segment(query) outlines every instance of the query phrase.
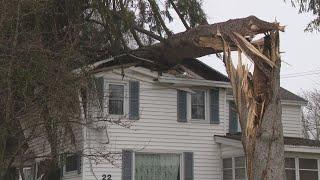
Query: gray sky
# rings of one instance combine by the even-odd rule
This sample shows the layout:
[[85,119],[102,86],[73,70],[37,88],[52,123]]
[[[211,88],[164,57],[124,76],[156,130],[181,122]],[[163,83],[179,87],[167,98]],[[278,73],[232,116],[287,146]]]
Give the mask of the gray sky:
[[[208,17],[209,23],[213,23],[241,17],[245,17],[250,15],[254,15],[266,21],[274,22],[276,18],[282,25],[286,25],[286,32],[280,34],[281,38],[281,51],[286,52],[282,55],[282,59],[286,63],[282,63],[281,76],[281,86],[295,93],[301,94],[300,93],[305,90],[311,90],[315,88],[320,89],[320,60],[319,56],[320,50],[320,33],[317,34],[307,33],[303,31],[308,22],[312,19],[312,16],[307,14],[298,14],[296,9],[291,7],[289,3],[284,3],[284,0],[269,0],[265,1],[259,0],[204,0],[203,7]],[[223,73],[226,74],[222,61],[216,59],[214,55],[204,57],[200,58],[204,62]],[[183,29],[182,25],[179,29]],[[290,78],[284,78],[290,76]]]

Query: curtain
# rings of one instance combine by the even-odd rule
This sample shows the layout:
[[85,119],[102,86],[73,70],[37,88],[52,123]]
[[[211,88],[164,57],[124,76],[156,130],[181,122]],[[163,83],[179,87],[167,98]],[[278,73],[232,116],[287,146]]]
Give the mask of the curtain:
[[180,178],[180,156],[177,154],[136,154],[135,159],[135,180],[179,180]]

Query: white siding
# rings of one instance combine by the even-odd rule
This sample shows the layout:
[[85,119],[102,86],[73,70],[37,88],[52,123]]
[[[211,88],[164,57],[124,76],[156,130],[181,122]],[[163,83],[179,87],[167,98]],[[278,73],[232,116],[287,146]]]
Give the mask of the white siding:
[[302,137],[302,125],[301,121],[302,115],[302,110],[300,105],[288,105],[282,104],[282,119],[284,132],[284,136],[295,137]]
[[[215,180],[221,179],[221,162],[220,149],[219,145],[214,142],[213,135],[223,135],[225,132],[225,125],[223,120],[226,116],[224,108],[220,108],[220,117],[221,123],[218,125],[197,122],[177,123],[177,98],[176,90],[169,87],[160,86],[144,81],[140,81],[140,119],[134,123],[131,129],[122,128],[117,125],[109,125],[108,130],[110,141],[110,145],[103,145],[97,141],[103,142],[107,140],[104,132],[98,132],[95,130],[87,129],[86,133],[86,148],[91,148],[91,154],[96,148],[106,153],[109,152],[121,153],[122,149],[130,149],[141,152],[170,152],[179,153],[191,151],[194,152],[194,180]],[[101,178],[102,174],[111,174],[113,179],[121,179],[121,155],[115,155],[115,165],[113,165],[106,160],[97,163],[93,161],[90,162],[86,157],[84,167],[84,176],[86,180],[94,180],[93,171],[97,178]],[[225,91],[221,88],[220,95],[220,107],[226,107]],[[89,149],[86,153],[90,153]]]
[[222,158],[226,158],[235,157],[243,156],[244,154],[243,148],[236,147],[228,145],[223,145],[222,143],[221,148],[221,152]]
[[[284,103],[282,103],[282,120],[283,126],[284,136],[293,137],[302,137],[302,121],[301,123],[302,117],[302,110],[301,105],[288,105]],[[226,131],[228,134],[229,130],[229,101],[227,101],[225,109],[226,113]],[[240,133],[241,131],[240,122],[239,124],[238,122],[238,129]]]

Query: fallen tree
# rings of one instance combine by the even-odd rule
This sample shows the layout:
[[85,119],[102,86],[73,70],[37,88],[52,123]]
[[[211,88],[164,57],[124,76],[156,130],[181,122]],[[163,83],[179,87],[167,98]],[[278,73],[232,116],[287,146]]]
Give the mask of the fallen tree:
[[[252,16],[246,18],[230,20],[225,22],[209,25],[202,25],[171,37],[162,42],[149,47],[139,49],[131,53],[136,56],[167,63],[168,65],[176,63],[190,57],[194,58],[210,54],[223,52],[223,61],[226,67],[232,86],[242,131],[242,143],[245,151],[247,163],[247,175],[249,180],[265,179],[263,180],[285,179],[284,158],[283,129],[281,119],[281,106],[279,97],[280,77],[280,70],[281,62],[279,48],[279,31],[284,31],[284,27],[276,23],[269,23]],[[248,65],[242,63],[241,54],[243,53],[254,63],[254,69],[253,73],[249,72]],[[239,51],[239,58],[237,68],[233,65],[231,57],[231,51]],[[249,41],[255,36],[262,33],[266,35],[263,38],[256,41]]]
[[[160,10],[158,2],[154,0],[114,0],[102,1],[98,0],[86,1],[73,0],[60,2],[56,0],[48,1],[3,1],[0,19],[0,48],[2,64],[0,70],[5,76],[1,82],[2,92],[11,92],[3,96],[7,117],[5,122],[17,122],[17,113],[22,111],[25,104],[37,102],[41,110],[39,114],[44,123],[48,125],[45,130],[49,137],[53,137],[57,129],[52,126],[60,122],[55,113],[66,115],[62,112],[69,112],[70,117],[62,117],[66,125],[74,116],[72,109],[79,106],[79,102],[69,98],[71,92],[76,92],[73,87],[67,88],[67,83],[71,81],[69,72],[83,64],[82,59],[88,59],[87,64],[112,56],[122,58],[119,54],[126,54],[141,61],[154,64],[154,69],[160,72],[165,71],[187,58],[195,58],[211,54],[222,53],[224,62],[232,85],[236,103],[238,109],[243,136],[242,140],[247,159],[248,173],[249,180],[263,179],[284,179],[284,163],[283,140],[281,120],[281,111],[278,92],[279,88],[279,82],[280,64],[278,32],[285,29],[277,23],[269,23],[252,16],[209,25],[201,8],[201,1],[193,0],[165,0],[165,7]],[[175,34],[166,27],[165,20],[172,20],[170,9],[176,13],[187,31]],[[234,67],[231,60],[231,51],[237,51],[245,54],[254,64],[253,74],[248,69],[239,59],[238,66]],[[56,138],[52,138],[50,143],[51,157],[53,164],[57,166],[58,156]],[[0,168],[1,176],[12,166],[6,155]],[[265,34],[264,40],[251,41],[258,34]],[[59,99],[70,99],[70,103],[61,106]],[[48,106],[48,99],[59,102],[54,106]],[[61,91],[57,91],[51,81],[58,83]],[[0,149],[1,153],[9,150],[5,147]],[[21,97],[18,104],[13,97]],[[16,77],[21,72],[28,74]],[[128,47],[134,41],[136,46]],[[6,128],[12,128],[12,124]],[[30,73],[31,78],[27,78]],[[6,135],[1,135],[6,139]]]

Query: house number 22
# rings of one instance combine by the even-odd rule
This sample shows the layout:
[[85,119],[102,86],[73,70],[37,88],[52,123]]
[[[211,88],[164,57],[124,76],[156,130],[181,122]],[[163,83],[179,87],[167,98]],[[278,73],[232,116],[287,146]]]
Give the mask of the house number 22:
[[109,173],[108,175],[104,174],[102,176],[102,180],[112,180],[111,177],[112,177]]

